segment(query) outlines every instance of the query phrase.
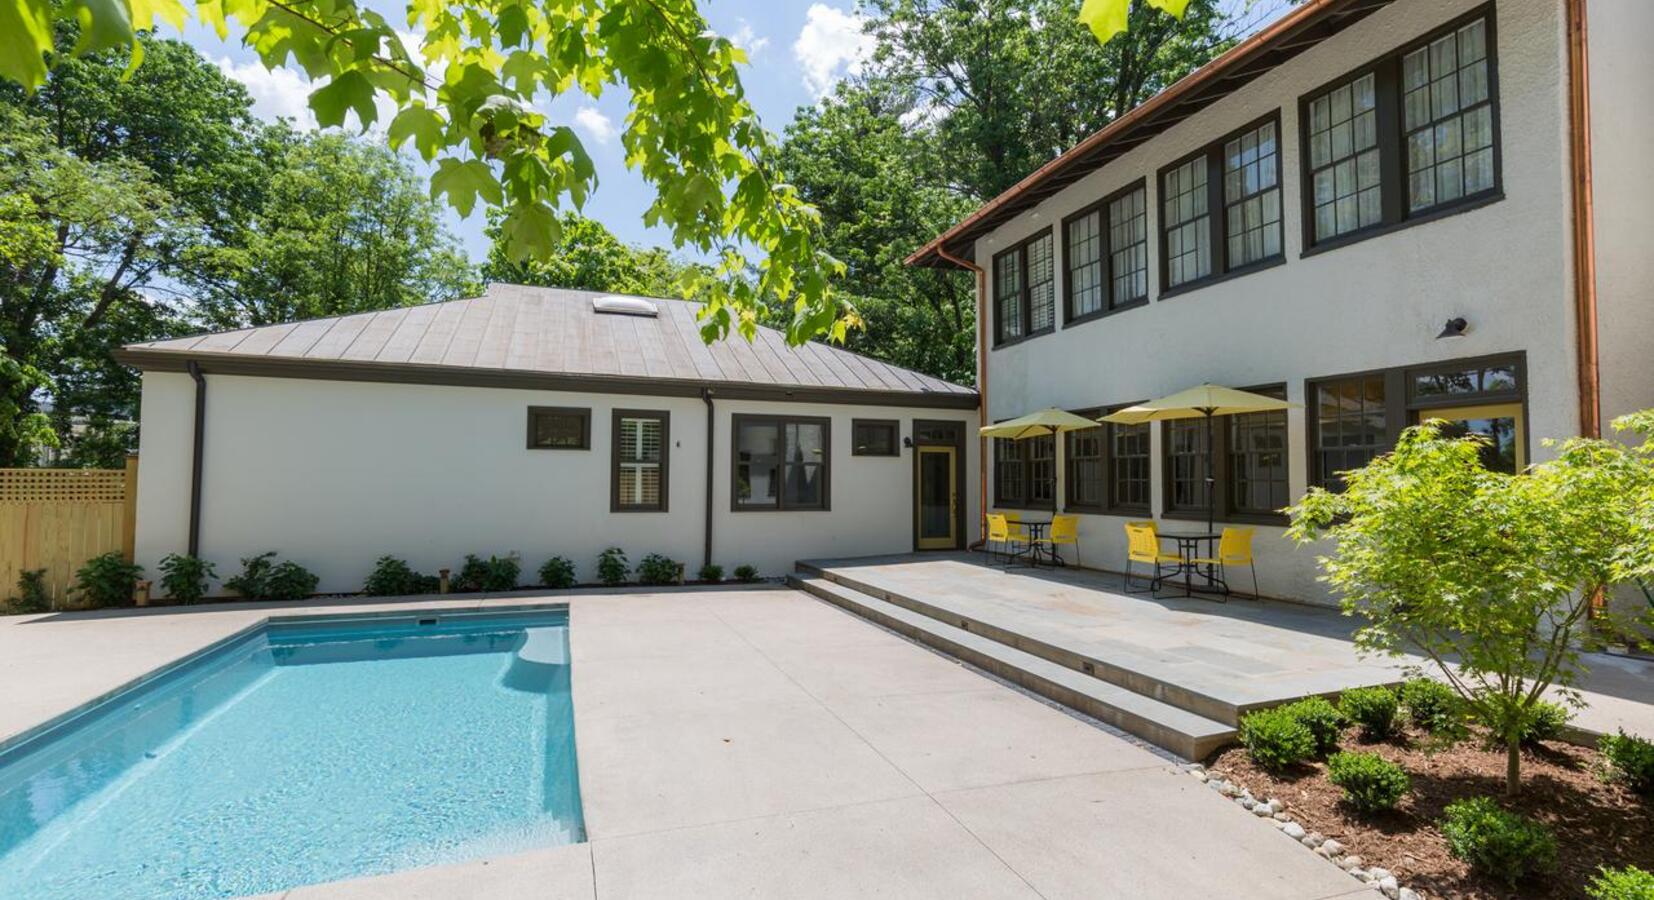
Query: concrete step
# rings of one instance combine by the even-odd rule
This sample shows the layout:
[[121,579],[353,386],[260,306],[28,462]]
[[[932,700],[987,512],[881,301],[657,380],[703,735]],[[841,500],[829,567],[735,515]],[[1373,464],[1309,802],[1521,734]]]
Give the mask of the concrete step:
[[1104,659],[1050,640],[1011,630],[998,624],[915,598],[892,592],[848,576],[839,571],[800,560],[795,569],[807,576],[828,581],[936,620],[944,624],[988,638],[1012,648],[1205,718],[1237,728],[1241,715],[1250,710],[1234,703],[1164,679],[1145,668],[1138,668],[1116,659]]
[[1229,725],[1199,715],[1026,652],[999,641],[822,577],[794,575],[788,577],[789,585],[873,621],[899,633],[990,672],[1056,702],[1100,720],[1190,760],[1202,759],[1213,751],[1235,740],[1237,730]]

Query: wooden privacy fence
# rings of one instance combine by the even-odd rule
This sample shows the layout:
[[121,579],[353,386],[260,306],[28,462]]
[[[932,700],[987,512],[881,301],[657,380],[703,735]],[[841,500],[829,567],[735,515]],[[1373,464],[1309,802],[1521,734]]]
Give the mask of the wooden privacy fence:
[[0,468],[0,599],[16,595],[17,580],[23,571],[44,569],[54,610],[74,605],[68,595],[78,569],[91,558],[115,550],[131,561],[134,551],[137,457],[128,457],[125,469]]

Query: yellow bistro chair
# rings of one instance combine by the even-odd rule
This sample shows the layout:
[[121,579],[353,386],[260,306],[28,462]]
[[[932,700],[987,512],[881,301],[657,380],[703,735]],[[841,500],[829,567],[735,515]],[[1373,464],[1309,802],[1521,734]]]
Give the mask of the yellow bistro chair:
[[1005,514],[988,514],[986,518],[988,527],[987,548],[991,556],[995,551],[996,545],[1000,548],[999,552],[1004,555],[1007,567],[1018,557],[1027,553],[1030,547],[1026,531],[1019,525],[1014,531]]
[[1127,522],[1124,527],[1128,538],[1128,551],[1124,586],[1126,593],[1145,593],[1131,590],[1132,562],[1152,565],[1154,573],[1147,592],[1152,593],[1158,590],[1165,575],[1162,568],[1170,566],[1173,574],[1182,566],[1182,559],[1179,555],[1166,553],[1161,550],[1155,522]]
[[1060,546],[1071,546],[1075,547],[1076,565],[1081,565],[1078,525],[1079,521],[1076,515],[1058,514],[1053,517],[1046,537],[1041,538],[1034,543],[1050,548],[1053,555],[1057,554],[1056,548]]
[[1220,535],[1216,558],[1197,558],[1190,561],[1192,565],[1216,566],[1225,585],[1228,586],[1227,573],[1228,566],[1246,566],[1250,568],[1254,585],[1252,599],[1259,599],[1258,586],[1253,549],[1254,527],[1225,527]]

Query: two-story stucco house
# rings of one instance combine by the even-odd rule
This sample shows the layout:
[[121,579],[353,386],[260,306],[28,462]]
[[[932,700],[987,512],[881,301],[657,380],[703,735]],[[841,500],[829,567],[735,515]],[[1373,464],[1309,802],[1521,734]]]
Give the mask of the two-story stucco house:
[[[1262,593],[1321,601],[1314,555],[1283,538],[1281,507],[1388,448],[1407,424],[1438,416],[1494,438],[1489,462],[1512,470],[1547,454],[1542,439],[1600,432],[1614,416],[1654,403],[1654,197],[1653,2],[1615,0],[1312,0],[1046,165],[917,252],[909,263],[977,271],[982,419],[993,422],[1049,406],[1098,413],[1210,382],[1281,396],[1298,405],[1289,411],[1227,418],[1214,431],[1213,499],[1219,522],[1256,524]],[[982,457],[980,484],[989,509],[1066,509],[1080,514],[1086,562],[1117,569],[1124,563],[1124,521],[1205,519],[1208,495],[1206,429],[1193,422],[1100,427],[1053,441],[1000,442]]]

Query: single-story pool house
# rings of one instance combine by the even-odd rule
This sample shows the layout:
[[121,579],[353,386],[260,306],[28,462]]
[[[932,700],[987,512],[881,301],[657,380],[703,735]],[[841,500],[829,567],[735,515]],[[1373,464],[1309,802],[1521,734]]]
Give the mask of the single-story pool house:
[[620,546],[634,563],[653,552],[685,564],[690,577],[706,562],[783,575],[798,558],[961,548],[976,538],[977,394],[972,390],[816,342],[791,349],[777,332],[761,327],[755,340],[701,341],[692,302],[496,284],[476,298],[130,345],[117,358],[144,372],[136,560],[152,574],[167,553],[191,553],[213,562],[222,578],[239,571],[239,559],[271,550],[317,573],[321,592],[356,591],[380,555],[398,556],[425,573],[458,566],[466,554],[521,556],[525,583],[550,555],[568,557],[586,582],[602,550]]

